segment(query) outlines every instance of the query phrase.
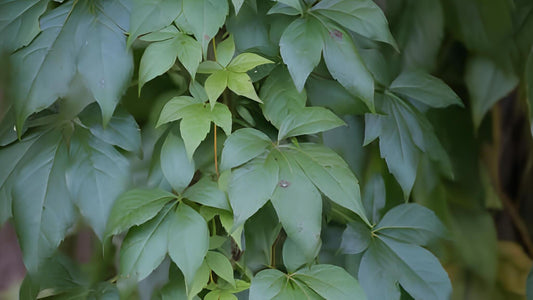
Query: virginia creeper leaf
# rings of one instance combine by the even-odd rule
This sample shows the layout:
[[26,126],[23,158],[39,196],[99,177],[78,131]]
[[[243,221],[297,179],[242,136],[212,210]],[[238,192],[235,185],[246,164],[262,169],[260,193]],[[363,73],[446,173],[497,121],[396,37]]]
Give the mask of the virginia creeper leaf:
[[244,128],[236,131],[226,139],[222,153],[221,164],[220,166],[221,170],[225,170],[239,166],[258,156],[264,152],[272,143],[269,137],[262,132],[258,130],[250,128]]
[[312,134],[329,130],[340,126],[345,125],[344,121],[328,110],[322,107],[306,107],[287,116],[285,120],[281,123],[278,135],[278,141],[288,137],[308,134]]
[[219,29],[224,23],[229,10],[228,1],[208,0],[183,0],[183,16],[191,27],[192,32],[201,45],[205,56],[207,53],[207,48],[210,41],[215,36]]
[[170,24],[176,19],[182,10],[182,1],[170,0],[133,0],[131,16],[130,34],[127,40],[127,47],[129,48],[135,40],[135,39],[141,35],[161,29]]
[[304,282],[309,287],[321,296],[326,299],[366,299],[366,296],[355,278],[354,278],[342,268],[337,266],[331,265],[321,264],[319,265],[314,265],[309,268],[302,268],[293,275],[295,279]]
[[200,204],[222,209],[229,211],[231,210],[225,193],[218,188],[218,184],[210,179],[209,177],[204,177],[186,190],[183,195],[186,198],[190,200]]
[[243,96],[258,102],[262,104],[262,102],[257,95],[254,87],[252,83],[251,79],[248,74],[244,73],[239,73],[230,71],[226,73],[228,74],[227,83],[229,89],[238,95]]
[[182,139],[172,132],[170,132],[166,138],[161,150],[161,154],[160,158],[162,171],[164,175],[174,190],[180,193],[188,186],[193,177],[195,170],[194,162],[188,159],[184,143]]
[[30,43],[33,38],[40,32],[39,23],[39,18],[45,11],[49,0],[5,0],[0,2],[0,11],[2,11],[3,16],[0,22],[0,35],[2,38],[0,41],[0,48],[8,52],[11,52]]
[[206,261],[210,269],[214,272],[221,278],[228,282],[234,286],[235,286],[235,282],[233,274],[233,268],[230,262],[227,257],[222,254],[218,252],[212,251],[208,251],[206,257]]

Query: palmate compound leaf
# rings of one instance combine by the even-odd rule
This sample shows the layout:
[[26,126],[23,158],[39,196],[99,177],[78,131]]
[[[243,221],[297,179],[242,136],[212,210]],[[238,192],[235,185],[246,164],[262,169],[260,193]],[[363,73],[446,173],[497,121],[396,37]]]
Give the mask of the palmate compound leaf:
[[202,52],[200,44],[191,37],[177,31],[172,34],[170,38],[160,41],[154,42],[147,47],[141,59],[139,70],[139,80],[138,91],[140,92],[145,83],[162,74],[169,70],[175,63],[177,57],[188,71],[192,78],[194,78],[199,64],[202,58]]
[[409,196],[416,177],[418,165],[423,154],[427,154],[431,160],[439,164],[441,171],[450,178],[453,174],[450,161],[447,154],[442,147],[435,134],[430,123],[414,106],[392,94],[388,93],[384,95],[377,94],[378,109],[388,115],[383,115],[365,114],[365,146],[379,136],[380,142],[379,141],[381,155],[386,161],[389,169],[399,183],[404,193],[405,199]]
[[400,291],[396,283],[399,283],[414,299],[449,299],[452,290],[450,280],[446,272],[442,267],[437,258],[427,250],[421,247],[416,245],[398,242],[399,241],[383,236],[379,235],[373,239],[369,247],[363,256],[359,269],[358,277],[363,288],[369,299],[388,299],[395,300],[400,298]]
[[0,48],[7,52],[11,52],[23,46],[25,46],[40,32],[39,23],[39,18],[45,11],[49,0],[1,0],[0,5],[0,35],[2,38],[0,41]]
[[291,147],[291,155],[308,177],[320,191],[333,201],[338,204],[349,209],[360,216],[364,220],[368,223],[366,216],[364,207],[361,201],[360,191],[357,179],[350,169],[346,162],[337,154],[332,150],[322,145],[317,144],[305,143],[295,147]]
[[380,8],[373,0],[325,0],[312,7],[310,11],[315,12],[330,19],[346,28],[371,39],[388,43],[396,49],[399,49],[389,29],[387,20]]
[[129,161],[111,145],[95,137],[87,130],[81,127],[77,127],[71,139],[69,152],[71,159],[66,175],[67,184],[71,195],[74,202],[80,210],[81,214],[91,226],[100,239],[104,237],[107,221],[111,211],[114,202],[119,195],[125,191],[130,179],[130,172]]
[[117,23],[124,25],[124,8],[120,0],[105,2],[99,1],[95,3],[85,0],[75,2],[71,1],[52,10],[43,16],[40,23],[42,31],[29,45],[10,56],[13,67],[13,101],[16,114],[16,124],[19,134],[26,117],[49,106],[59,97],[64,96],[68,93],[72,79],[78,72],[89,90],[102,108],[104,125],[109,120],[120,97],[130,78],[133,68],[132,54],[124,46],[125,37]]
[[158,212],[162,209],[164,205],[176,197],[175,195],[166,191],[158,189],[134,189],[122,194],[115,202],[110,214],[109,221],[107,225],[106,236],[114,235],[122,232],[135,225],[140,225],[146,222],[156,216]]
[[131,15],[131,24],[129,34],[127,41],[127,47],[129,48],[136,38],[143,34],[159,30],[172,23],[178,16],[182,10],[181,1],[171,0],[133,0]]

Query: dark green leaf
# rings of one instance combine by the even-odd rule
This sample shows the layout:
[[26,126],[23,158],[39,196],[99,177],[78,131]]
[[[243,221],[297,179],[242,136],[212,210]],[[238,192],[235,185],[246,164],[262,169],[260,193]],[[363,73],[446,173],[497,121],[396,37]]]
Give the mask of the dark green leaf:
[[183,0],[183,16],[191,27],[191,29],[195,36],[202,46],[204,56],[207,52],[208,44],[218,31],[221,26],[222,28],[229,10],[228,1],[208,0]]
[[228,195],[233,210],[234,218],[234,227],[241,225],[270,199],[278,182],[278,166],[271,155],[267,159],[257,158],[240,168],[233,171],[231,179],[228,188]]
[[305,257],[301,255],[302,250],[298,246],[297,244],[293,242],[289,237],[284,242],[282,252],[283,262],[288,272],[295,272],[299,268],[308,263]]
[[45,12],[47,6],[48,0],[8,0],[0,2],[0,10],[2,13],[2,19],[0,22],[0,36],[3,36],[0,40],[0,48],[8,52],[11,52],[23,46],[26,46],[40,31],[38,18]]
[[204,177],[196,183],[185,191],[183,195],[186,198],[197,203],[230,211],[231,210],[225,193],[218,188],[218,184],[210,179],[209,177]]
[[355,278],[353,278],[350,274],[340,267],[331,265],[321,264],[323,265],[315,265],[308,268],[302,268],[293,275],[295,279],[304,282],[309,287],[325,299],[346,299],[363,300],[367,298]]
[[288,137],[310,134],[326,131],[340,126],[345,125],[344,121],[328,110],[322,107],[306,107],[287,116],[285,120],[281,123],[278,135],[278,141]]
[[342,249],[343,253],[350,254],[357,254],[362,252],[367,249],[371,242],[372,234],[369,227],[363,223],[357,222],[353,222],[348,224],[346,229],[342,235],[342,240],[340,248]]
[[390,90],[421,102],[431,107],[440,108],[455,104],[458,105],[463,106],[462,102],[452,89],[439,79],[421,71],[408,71],[400,74],[390,85]]
[[485,115],[497,101],[499,101],[514,89],[518,83],[518,78],[513,74],[503,70],[492,61],[483,57],[474,57],[469,60],[466,70],[465,80],[469,93],[472,109],[472,113],[475,129],[479,127]]
[[293,240],[298,247],[302,249],[302,254],[309,263],[316,255],[320,246],[320,238],[322,211],[322,200],[319,192],[294,160],[281,154],[276,156],[279,167],[279,180],[272,195],[271,201],[277,213],[279,219],[289,238]]
[[[155,218],[142,225],[133,227],[129,231],[124,240],[120,249],[120,274],[123,276],[134,276],[140,281],[150,274],[163,260],[167,252],[168,239],[169,229],[172,223],[172,218],[168,215],[174,213],[170,211],[174,205],[168,205],[163,208]],[[174,231],[174,228],[170,231]]]
[[188,159],[185,147],[183,140],[173,133],[171,131],[166,138],[161,150],[161,167],[164,175],[174,190],[180,193],[188,186],[193,177],[195,170],[194,162]]
[[127,42],[128,49],[138,36],[161,29],[173,22],[180,13],[182,8],[181,1],[171,0],[133,0],[131,17],[130,33]]
[[134,189],[122,194],[115,202],[110,214],[109,221],[107,225],[106,236],[118,234],[135,225],[141,225],[156,216],[156,215],[163,207],[167,203],[171,200],[176,198],[176,196],[168,192],[158,189]]
[[444,226],[433,211],[418,204],[412,203],[399,205],[387,212],[377,226],[373,230],[374,234],[379,233],[381,235],[395,239],[402,242],[421,245],[425,245],[435,238],[445,236],[446,230]]
[[209,244],[209,231],[206,223],[202,216],[190,207],[183,203],[179,203],[176,212],[171,212],[169,216],[170,220],[170,229],[168,233],[168,248],[170,257],[180,269],[184,275],[188,287],[192,284],[196,273],[200,267],[208,250]]
[[93,229],[98,236],[102,239],[104,235],[108,218],[115,200],[126,189],[129,182],[130,174],[129,161],[116,150],[113,146],[102,141],[93,136],[89,131],[81,128],[76,128],[70,144],[70,154],[72,160],[67,173],[67,183],[74,202],[79,208],[81,213]]
[[183,275],[175,265],[171,265],[169,273],[169,281],[160,291],[158,299],[165,300],[187,300],[187,293]]
[[348,0],[325,0],[320,2],[310,10],[316,12],[336,22],[350,30],[354,31],[368,38],[388,43],[397,49],[397,45],[388,28],[388,22],[378,5],[371,0],[360,0],[356,1]]
[[286,285],[289,280],[287,275],[275,269],[267,269],[260,272],[254,276],[250,289],[249,300],[267,300],[274,299],[281,291]]
[[321,30],[322,37],[324,41],[324,60],[332,76],[350,92],[354,96],[359,98],[367,104],[368,108],[372,111],[374,110],[374,82],[371,74],[367,69],[357,51],[349,34],[340,28],[333,26]]
[[272,145],[272,142],[269,137],[262,132],[258,130],[250,128],[244,128],[236,131],[228,137],[224,143],[224,148],[222,154],[220,169],[224,170],[236,167],[241,165],[265,152],[268,147]]
[[364,102],[359,99],[348,92],[340,83],[335,80],[330,80],[320,77],[311,75],[306,84],[306,89],[309,101],[312,106],[321,106],[329,109],[339,116],[348,115],[358,115],[366,113],[370,111]]
[[283,60],[287,65],[297,90],[301,92],[309,75],[318,64],[320,60],[323,47],[323,42],[320,36],[321,26],[315,18],[306,18],[304,19],[298,19],[293,22],[286,28],[281,37],[280,44],[280,50]]
[[212,251],[208,251],[206,257],[206,261],[210,269],[214,272],[221,278],[228,282],[234,286],[235,286],[235,282],[233,274],[233,268],[230,262],[227,257],[220,253]]

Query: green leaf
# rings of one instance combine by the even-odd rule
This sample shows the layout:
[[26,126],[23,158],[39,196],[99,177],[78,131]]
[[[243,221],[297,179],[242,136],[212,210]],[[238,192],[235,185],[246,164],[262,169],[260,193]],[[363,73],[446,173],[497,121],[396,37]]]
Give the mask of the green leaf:
[[65,174],[69,161],[67,148],[59,131],[49,131],[34,141],[17,164],[12,178],[13,182],[8,182],[12,200],[12,206],[13,220],[22,252],[24,263],[30,273],[36,273],[43,260],[51,256],[63,239],[68,229],[74,223],[75,209],[68,192]]
[[201,45],[205,56],[206,55],[208,46],[208,44],[218,31],[221,26],[222,28],[229,10],[228,1],[210,0],[183,0],[183,16],[191,27],[192,32]]
[[211,271],[204,259],[202,264],[195,274],[192,284],[188,288],[188,300],[193,299],[195,295],[199,293],[207,284],[210,278],[210,275]]
[[211,107],[215,107],[214,106],[220,96],[227,86],[228,82],[229,72],[224,70],[220,70],[215,72],[206,79],[205,85],[205,89],[208,96]]
[[526,71],[527,91],[527,97],[529,101],[528,100],[529,112],[531,129],[531,133],[533,136],[533,51],[531,51],[528,58],[526,67]]
[[273,14],[283,14],[287,15],[294,16],[301,14],[300,10],[282,3],[281,2],[277,2],[267,13],[268,15]]
[[385,183],[381,174],[375,174],[366,182],[364,191],[363,192],[363,203],[366,211],[370,218],[373,224],[377,224],[381,217],[381,212],[385,206],[386,202],[386,188]]
[[210,269],[214,272],[221,278],[228,282],[235,287],[235,282],[233,274],[233,268],[230,262],[227,257],[220,253],[212,251],[208,251],[206,257],[206,261]]
[[195,170],[194,162],[188,159],[186,152],[185,146],[182,139],[175,135],[174,133],[170,132],[166,138],[161,150],[161,154],[160,158],[162,170],[165,177],[175,191],[181,193],[189,184],[193,177]]
[[301,12],[303,11],[301,4],[299,0],[274,0],[277,2],[282,3],[289,6],[294,8]]
[[381,236],[386,236],[402,242],[420,245],[426,245],[431,241],[437,237],[442,238],[446,236],[446,229],[434,212],[427,208],[414,203],[399,205],[388,211],[379,223],[373,230],[374,234],[379,232]]
[[243,53],[240,54],[232,60],[228,67],[227,67],[229,71],[236,72],[246,72],[260,65],[269,64],[273,63],[272,61],[256,54],[252,53]]
[[135,189],[126,192],[119,197],[114,204],[109,217],[109,221],[107,225],[106,236],[114,235],[122,232],[135,225],[140,225],[152,219],[163,207],[167,203],[173,199],[177,199],[175,195],[166,191],[159,189]]
[[156,128],[166,123],[179,120],[179,119],[183,118],[183,109],[188,106],[193,104],[202,103],[201,100],[187,96],[179,96],[173,98],[167,102],[161,111],[159,119],[157,123]]
[[208,250],[209,244],[209,231],[206,223],[202,216],[190,207],[183,203],[180,203],[176,211],[171,213],[169,217],[171,221],[171,229],[168,233],[168,238],[169,242],[168,247],[170,257],[180,269],[184,275],[187,286],[191,286],[194,280],[195,275],[201,265]]
[[264,101],[263,109],[263,113],[266,119],[270,121],[275,127],[279,129],[282,122],[290,115],[301,110],[305,106],[307,98],[306,91],[298,92],[292,80],[288,71],[283,67],[277,67],[266,80],[262,86],[260,92],[261,99]]
[[322,265],[314,265],[309,268],[303,268],[295,273],[293,275],[295,279],[303,282],[321,296],[326,299],[366,299],[366,296],[355,278],[353,278],[350,274],[340,267],[332,265],[320,264]]
[[[119,272],[121,276],[134,276],[139,281],[148,276],[163,260],[167,252],[168,238],[169,229],[172,223],[172,218],[168,217],[171,212],[173,205],[167,205],[161,210],[155,218],[139,226],[136,226],[129,230],[120,248],[120,270]],[[173,227],[171,231],[176,231]]]
[[309,263],[316,255],[320,246],[320,239],[322,212],[322,200],[319,192],[294,160],[281,154],[276,157],[279,165],[279,181],[274,190],[271,201],[284,228],[289,238],[293,240],[298,247],[302,249],[302,254]]
[[366,104],[358,98],[349,93],[340,83],[335,80],[331,80],[316,76],[311,75],[306,84],[306,89],[309,101],[312,106],[319,106],[327,108],[331,110],[336,114],[340,116],[349,115],[359,115],[370,112],[370,111]]
[[67,172],[67,183],[74,202],[79,208],[81,213],[101,240],[104,235],[107,221],[111,211],[114,202],[119,195],[125,191],[129,182],[130,174],[129,161],[112,146],[98,139],[85,129],[78,127],[75,131],[74,135],[71,139],[69,152],[72,159]]
[[370,110],[374,111],[374,82],[371,74],[367,69],[364,63],[358,53],[349,34],[340,28],[335,26],[330,26],[329,28],[320,30],[324,41],[324,49],[323,54],[326,65],[332,76],[354,96],[359,98],[364,101]]
[[435,108],[441,108],[455,104],[463,107],[461,100],[452,89],[439,79],[421,71],[408,71],[402,73],[391,83],[390,88],[391,91],[401,94]]
[[258,102],[262,104],[262,102],[257,95],[254,87],[252,83],[251,79],[248,74],[244,73],[238,73],[230,71],[226,73],[228,74],[227,85],[229,89],[238,95],[243,96]]
[[328,110],[322,107],[307,107],[299,111],[296,111],[286,117],[286,119],[281,123],[278,135],[278,141],[288,137],[310,134],[326,131],[340,126],[345,125],[344,121]]
[[170,25],[168,26],[163,28],[157,31],[146,34],[140,37],[139,39],[143,41],[150,42],[157,42],[166,40],[174,38],[179,32],[179,31],[174,25]]
[[49,0],[8,0],[0,2],[0,10],[2,13],[2,20],[0,20],[0,35],[2,38],[0,41],[0,48],[7,52],[11,52],[30,43],[36,35],[40,32],[39,23],[39,18],[45,11]]
[[218,188],[218,183],[213,181],[208,177],[204,177],[196,183],[190,187],[184,192],[183,197],[200,204],[222,209],[229,211],[231,210],[225,193]]
[[372,234],[368,226],[362,223],[358,222],[352,222],[347,224],[347,228],[342,235],[342,241],[340,247],[345,254],[357,254],[362,252],[367,249],[371,242],[372,238]]
[[267,159],[257,158],[248,163],[242,167],[233,171],[231,179],[228,188],[228,196],[233,210],[234,220],[234,229],[242,224],[270,199],[278,182],[278,166],[270,155]]
[[282,254],[283,262],[288,272],[293,272],[308,263],[305,257],[304,258],[301,254],[302,251],[295,242],[288,238],[283,242]]
[[389,169],[396,179],[402,188],[406,200],[410,193],[416,177],[418,165],[423,152],[427,153],[432,160],[440,164],[440,168],[446,176],[451,176],[452,173],[450,161],[447,155],[432,129],[432,127],[428,120],[410,104],[393,95],[388,94],[378,98],[379,109],[388,115],[379,115],[365,114],[365,145],[374,139],[379,136],[380,140],[380,149],[381,157],[385,159]]
[[171,265],[169,272],[169,280],[163,287],[160,291],[157,299],[166,300],[183,300],[187,299],[187,294],[186,287],[183,275],[175,265]]
[[131,49],[126,48],[126,38],[122,29],[117,25],[115,20],[120,19],[126,7],[118,0],[106,2],[96,6],[96,14],[92,15],[91,22],[84,35],[83,42],[78,56],[77,69],[87,87],[101,108],[103,123],[107,124],[112,116],[116,106],[129,84],[134,71],[133,56]]
[[267,269],[260,272],[253,277],[250,289],[249,300],[266,300],[275,299],[276,297],[286,285],[289,280],[290,280],[287,275],[278,270],[274,269]]
[[402,243],[386,237],[379,236],[373,240],[369,248],[365,253],[362,259],[358,277],[361,285],[370,299],[400,299],[400,291],[397,285],[398,282],[414,299],[423,299],[427,298],[436,299],[450,299],[452,288],[447,274],[440,264],[437,258],[428,251],[419,246]]
[[368,223],[365,213],[364,207],[361,201],[359,185],[357,179],[343,159],[333,151],[324,146],[316,144],[301,144],[300,147],[294,147],[295,152],[292,156],[298,163],[309,179],[330,199],[340,205],[349,209],[359,215],[364,221]]
[[184,142],[188,159],[191,160],[195,150],[206,137],[210,130],[211,118],[210,119],[209,109],[202,104],[194,104],[187,107],[183,110],[184,117],[180,124],[180,132]]
[[363,36],[371,39],[388,43],[397,49],[396,43],[388,28],[388,23],[385,16],[377,4],[370,0],[359,0],[355,1],[349,0],[325,0],[312,7],[311,11],[316,12]]
[[193,97],[194,98],[204,102],[208,101],[208,97],[206,93],[205,89],[201,84],[196,81],[191,81],[190,85],[189,86],[189,91]]
[[198,70],[198,73],[207,74],[211,74],[224,69],[224,68],[220,63],[213,61],[208,60],[200,63]]
[[177,50],[177,55],[179,60],[183,65],[189,73],[194,80],[199,65],[202,59],[202,52],[200,43],[188,35],[182,34],[177,35],[177,42],[179,46]]
[[302,91],[307,78],[320,61],[323,44],[320,34],[321,30],[320,25],[316,19],[312,18],[306,18],[304,19],[297,19],[288,26],[283,33],[280,40],[280,50],[283,60],[287,65],[296,87],[298,91]]
[[131,22],[129,34],[127,41],[127,47],[129,48],[138,36],[161,29],[173,22],[181,12],[182,5],[182,1],[170,0],[133,0],[133,3],[131,15]]
[[141,151],[141,140],[140,129],[137,123],[131,114],[129,114],[126,110],[119,106],[105,128],[101,125],[103,124],[99,107],[94,104],[90,104],[79,116],[81,122],[90,129],[91,134],[106,143],[117,146],[127,151],[133,152],[140,155]]
[[228,137],[224,143],[224,147],[222,153],[220,169],[225,170],[230,169],[241,165],[265,152],[268,147],[272,145],[272,142],[269,137],[260,131],[252,128],[244,128],[236,131]]
[[512,91],[520,80],[513,74],[503,70],[492,61],[483,57],[473,57],[468,62],[466,70],[465,80],[468,90],[472,107],[472,113],[474,125],[476,129],[480,126],[481,122],[486,114],[496,102],[500,100]]
[[232,125],[233,121],[232,120],[232,115],[228,107],[224,104],[220,103],[216,103],[212,110],[210,111],[210,115],[211,119],[217,126],[221,127],[227,136],[231,136]]
[[216,54],[217,62],[224,67],[225,67],[229,64],[233,57],[235,53],[235,44],[232,36],[231,35],[219,44],[217,45],[216,50],[217,50]]

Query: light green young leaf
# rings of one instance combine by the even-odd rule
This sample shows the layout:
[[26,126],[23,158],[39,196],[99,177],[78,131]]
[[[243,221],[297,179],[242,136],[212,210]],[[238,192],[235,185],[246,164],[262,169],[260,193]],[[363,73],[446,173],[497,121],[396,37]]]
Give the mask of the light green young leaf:
[[360,222],[352,222],[347,224],[347,228],[342,235],[342,239],[340,247],[343,253],[348,254],[357,254],[362,252],[367,249],[371,242],[372,238],[372,234],[370,229],[367,225]]
[[68,192],[65,174],[69,161],[67,148],[59,131],[50,131],[38,137],[27,149],[24,155],[16,165],[16,169],[7,183],[6,191],[11,193],[13,220],[22,252],[24,263],[30,273],[35,274],[44,260],[52,255],[63,239],[67,231],[75,220],[75,209]]
[[449,299],[452,289],[450,281],[446,272],[442,267],[437,258],[427,250],[419,246],[402,243],[390,238],[380,236],[373,240],[369,248],[365,253],[360,264],[358,276],[360,283],[369,299],[399,299],[400,293],[398,282],[414,299],[422,299],[426,298],[437,299]]
[[322,212],[322,199],[319,192],[294,160],[281,154],[276,157],[279,167],[279,181],[275,187],[271,200],[279,219],[289,238],[293,240],[298,247],[302,250],[302,254],[308,262],[312,261],[317,254],[321,243],[320,239]]
[[10,53],[30,43],[36,35],[40,32],[39,23],[39,18],[45,11],[49,0],[5,0],[0,2],[0,10],[2,13],[2,20],[0,20],[0,36],[3,36],[0,40],[0,48]]
[[120,248],[120,268],[119,272],[121,276],[134,276],[139,281],[148,276],[163,260],[167,252],[168,238],[169,229],[173,219],[169,217],[173,205],[167,205],[161,210],[155,218],[139,226],[136,226],[129,230]]
[[324,43],[324,49],[323,54],[326,65],[332,76],[354,96],[359,98],[364,101],[370,110],[374,112],[374,82],[371,74],[367,69],[364,63],[358,53],[349,34],[340,28],[333,25],[327,28],[322,28],[321,32]]
[[235,288],[235,282],[233,274],[233,268],[230,262],[227,257],[220,253],[212,251],[208,251],[206,257],[206,261],[210,269],[214,272],[221,278],[228,282]]
[[216,103],[212,110],[208,113],[210,113],[211,120],[218,126],[223,129],[223,130],[227,136],[231,136],[232,124],[232,115],[228,107],[224,104],[220,103]]
[[182,8],[181,1],[171,0],[133,0],[133,6],[132,6],[130,32],[127,42],[127,47],[129,48],[138,36],[161,29],[170,24],[177,18],[180,13]]
[[296,87],[298,91],[302,91],[307,78],[320,61],[322,49],[324,45],[321,36],[321,26],[315,18],[307,18],[303,19],[297,19],[288,26],[283,33],[280,40],[280,50],[283,60],[287,65]]
[[202,216],[193,209],[184,203],[180,203],[176,211],[169,214],[171,230],[168,231],[168,250],[171,258],[183,273],[188,287],[192,285],[196,273],[200,267],[208,250],[209,244],[209,231],[206,223]]
[[456,105],[463,106],[461,100],[454,91],[441,80],[427,73],[420,71],[408,71],[402,73],[391,83],[390,88],[391,91],[401,94],[435,108],[442,108],[451,105]]
[[242,53],[233,59],[227,68],[230,71],[239,73],[246,72],[260,65],[275,63],[270,60],[256,54],[252,53]]
[[278,183],[278,166],[271,156],[266,159],[257,158],[240,168],[233,171],[231,179],[228,188],[228,195],[233,211],[235,228],[241,225],[270,199],[275,188]]
[[360,191],[357,179],[343,159],[338,154],[324,146],[316,144],[301,144],[300,147],[294,147],[294,152],[291,156],[296,160],[307,176],[315,185],[318,189],[334,202],[349,209],[360,216],[362,220],[368,223],[366,216],[364,207],[361,201]]
[[218,31],[221,26],[222,28],[229,10],[228,1],[210,0],[183,0],[183,16],[189,25],[192,32],[201,45],[205,56],[207,53],[208,44]]
[[205,89],[208,96],[211,107],[213,108],[218,99],[228,85],[228,81],[229,73],[225,70],[219,70],[210,75],[205,82]]
[[227,72],[228,76],[228,82],[227,80],[228,88],[233,92],[238,95],[243,96],[258,102],[262,104],[262,102],[257,95],[254,87],[250,78],[248,74],[244,73],[238,73],[229,71]]
[[211,271],[204,259],[202,264],[198,270],[197,271],[190,286],[187,286],[188,300],[195,299],[194,297],[206,286],[209,280]]
[[503,98],[515,88],[520,80],[513,74],[503,70],[490,59],[482,57],[472,57],[468,62],[466,69],[465,81],[468,89],[472,107],[472,113],[474,125],[477,131],[485,115],[495,103]]
[[204,205],[231,211],[227,198],[225,193],[218,188],[218,183],[213,181],[208,177],[204,177],[196,183],[185,191],[183,195],[186,198],[197,203]]
[[223,41],[217,45],[216,50],[216,54],[217,54],[216,58],[218,63],[225,67],[229,64],[233,57],[235,53],[235,44],[233,38],[231,35]]
[[221,290],[217,289],[210,292],[205,296],[204,300],[238,300],[238,298],[236,296],[229,292],[225,290]]
[[223,170],[230,169],[241,165],[265,152],[268,147],[272,145],[272,142],[269,137],[260,131],[252,128],[244,128],[236,131],[226,139],[222,153],[220,169]]
[[183,110],[184,117],[180,124],[180,132],[184,142],[188,159],[192,161],[192,156],[199,145],[206,137],[210,130],[211,119],[209,112],[209,108],[205,108],[203,104],[194,104],[187,107]]
[[194,162],[188,159],[184,143],[182,139],[172,132],[170,132],[166,138],[161,150],[160,160],[162,171],[165,177],[176,192],[181,193],[189,184],[193,177],[195,170]]
[[177,49],[177,55],[179,60],[183,65],[189,73],[194,80],[199,65],[202,59],[202,53],[201,46],[198,41],[187,35],[183,34],[179,34],[176,39],[179,46]]
[[403,242],[420,245],[426,245],[436,238],[441,238],[445,237],[446,229],[434,212],[427,208],[414,203],[399,205],[388,211],[379,223],[373,230],[374,234],[378,233],[382,236],[386,236],[394,239],[398,241]]
[[96,15],[90,15],[90,23],[86,33],[82,33],[76,32],[76,38],[80,34],[84,36],[82,45],[78,55],[77,70],[81,76],[85,84],[101,108],[102,112],[102,117],[104,126],[108,123],[112,116],[116,106],[130,82],[134,69],[133,54],[131,50],[126,47],[126,38],[123,31],[128,29],[123,29],[116,25],[116,20],[120,20],[126,7],[118,0],[113,0],[96,6]]
[[286,119],[281,123],[278,135],[278,141],[288,137],[310,134],[326,131],[340,126],[345,125],[344,121],[328,110],[322,107],[306,107],[299,111],[296,111],[286,117]]
[[346,28],[371,39],[388,43],[398,50],[398,48],[394,39],[388,28],[388,23],[385,16],[377,4],[370,0],[323,0],[311,8],[311,11],[316,12],[338,23]]
[[90,131],[94,136],[106,143],[117,146],[127,151],[133,152],[140,155],[142,150],[141,147],[141,137],[139,127],[132,115],[128,113],[125,109],[119,106],[105,128],[101,125],[103,124],[99,107],[95,104],[91,104],[86,108],[78,116],[81,121]]
[[319,265],[314,265],[309,268],[302,268],[293,275],[295,280],[301,281],[325,299],[353,299],[362,300],[366,299],[365,294],[355,278],[353,278],[350,274],[340,267],[332,265],[321,264]]
[[205,74],[211,74],[224,69],[224,68],[220,63],[213,61],[208,60],[206,61],[201,62],[198,68],[198,73]]
[[194,104],[203,103],[201,100],[187,96],[179,96],[173,98],[167,102],[161,111],[159,119],[156,126],[157,127],[161,126],[161,125],[169,122],[176,121],[184,117],[183,111],[185,107],[189,106]]
[[125,191],[129,183],[130,175],[130,170],[129,161],[111,145],[104,142],[96,138],[87,130],[77,126],[70,142],[70,152],[71,161],[66,175],[67,183],[69,190],[74,202],[78,207],[80,212],[100,239],[104,237],[106,226],[113,204],[117,197]]
[[279,67],[274,70],[261,87],[260,94],[261,98],[264,102],[263,109],[263,113],[266,119],[270,121],[275,127],[279,129],[283,121],[289,116],[305,107],[307,97],[305,90],[301,92],[298,92],[286,68],[282,67]]
[[122,194],[115,202],[110,214],[106,232],[106,237],[120,233],[135,225],[140,225],[155,217],[158,212],[162,209],[164,205],[176,197],[175,195],[166,191],[159,189],[134,189]]
[[290,280],[287,275],[276,269],[265,269],[257,274],[253,277],[250,289],[249,300],[266,300],[275,299],[276,297],[286,285],[289,280]]

